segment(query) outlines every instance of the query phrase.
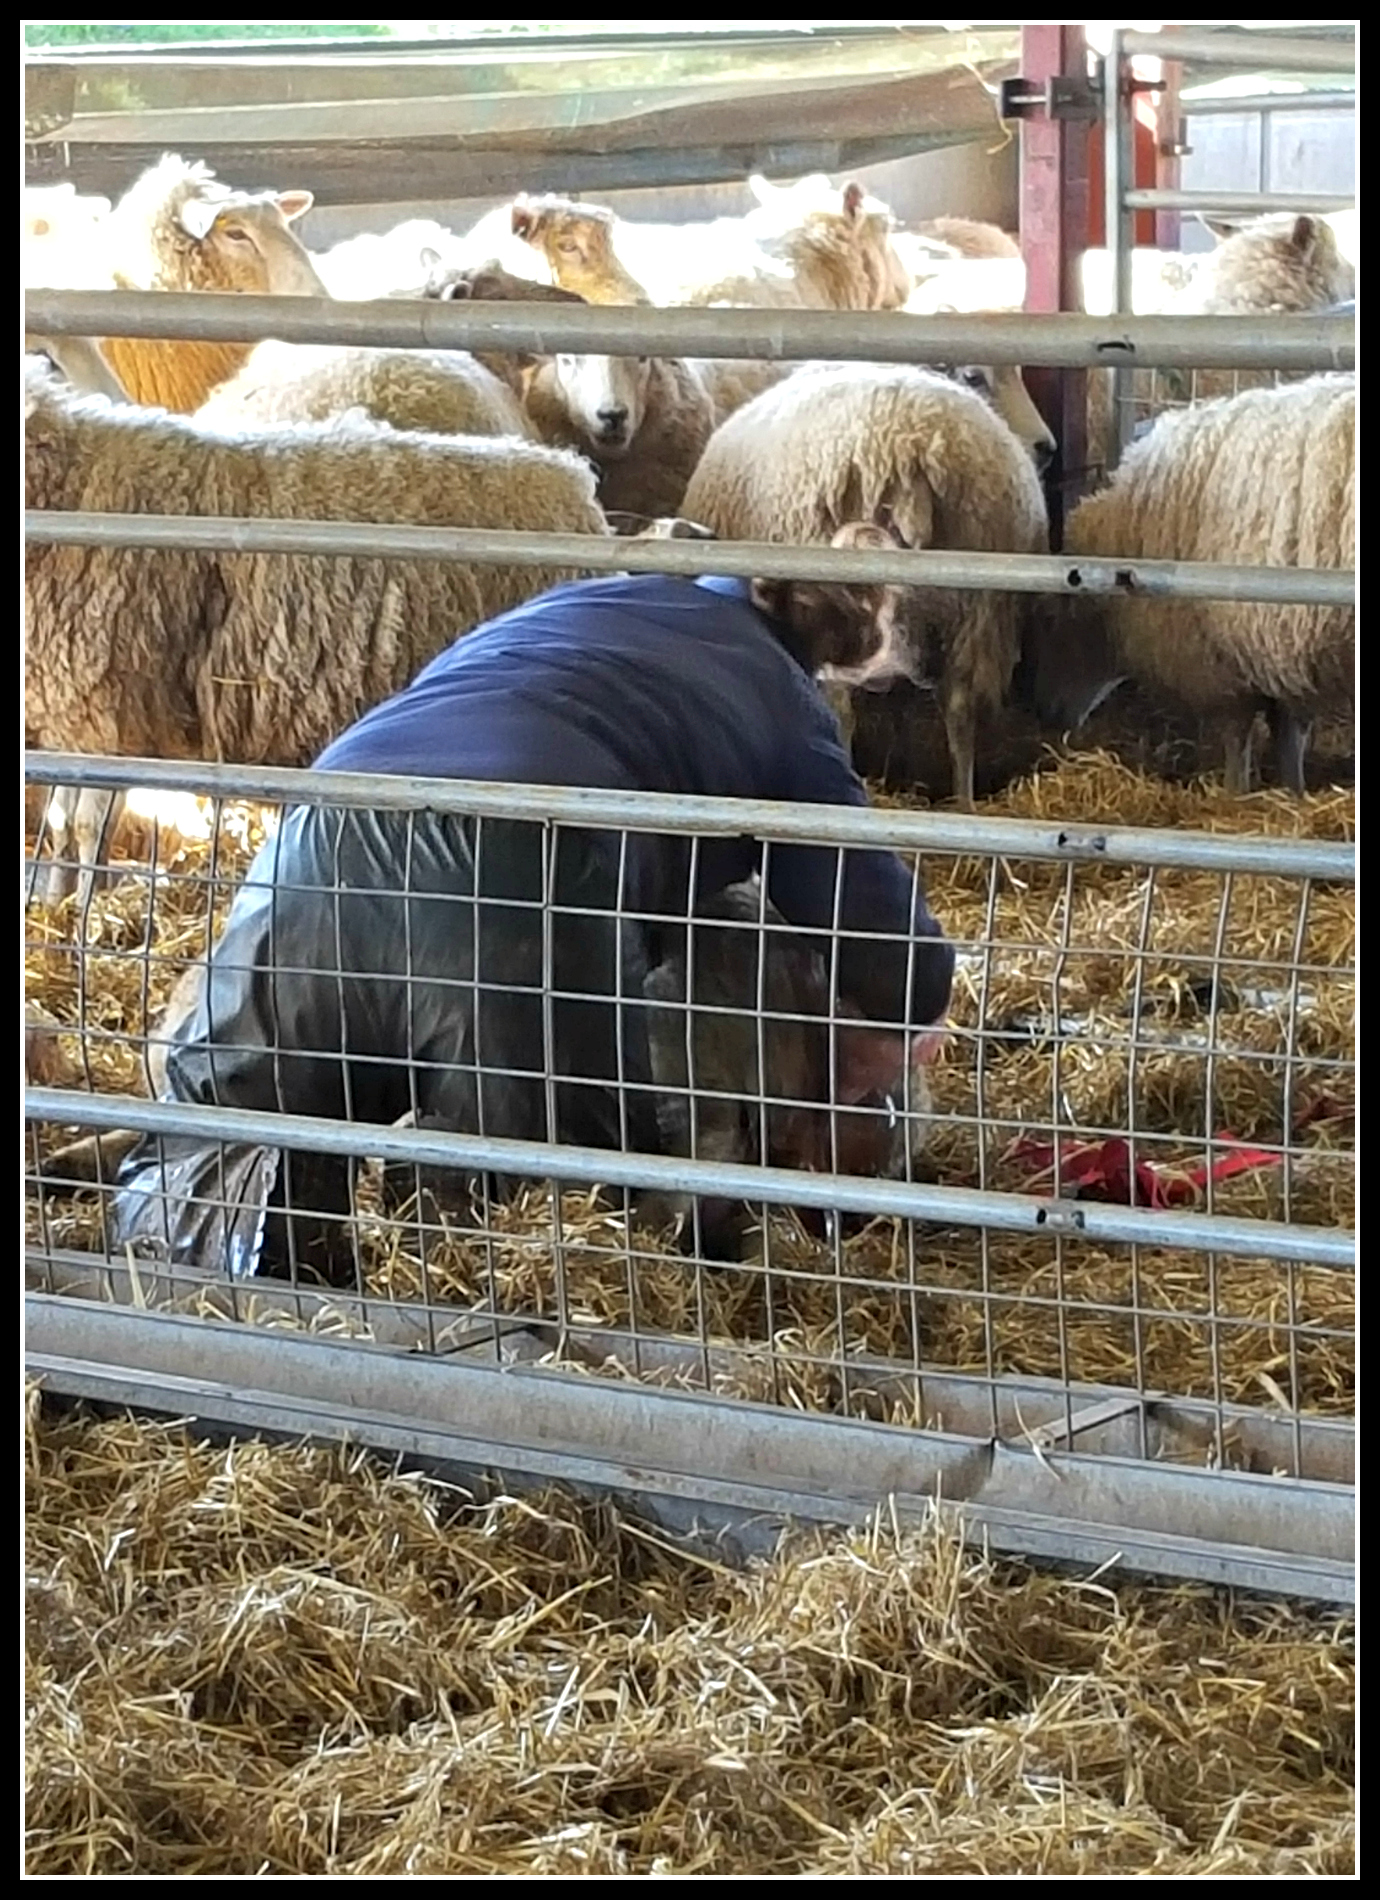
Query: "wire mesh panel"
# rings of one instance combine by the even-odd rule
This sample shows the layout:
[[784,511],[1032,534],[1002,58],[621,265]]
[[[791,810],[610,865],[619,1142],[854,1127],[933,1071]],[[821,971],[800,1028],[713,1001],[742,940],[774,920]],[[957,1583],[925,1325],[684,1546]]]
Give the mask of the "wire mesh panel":
[[[695,830],[670,801],[625,796],[624,823],[572,823],[569,794],[529,792],[520,818],[464,807],[472,788],[453,786],[448,811],[294,804],[286,815],[222,797],[205,804],[201,837],[130,828],[86,898],[25,910],[31,1081],[50,1085],[28,1130],[30,1284],[164,1309],[336,1333],[496,1364],[531,1360],[826,1415],[1114,1456],[1349,1483],[1354,1382],[1353,897],[1345,843],[1166,835],[1137,862],[1134,836],[886,811],[837,815],[858,845],[810,835],[811,811]],[[851,935],[842,922],[849,869],[863,837],[874,850],[921,845],[929,905],[956,951],[952,996],[941,1022],[915,1015],[934,941]],[[812,848],[835,890],[832,916],[791,927],[773,905]],[[854,996],[896,995],[892,1023],[861,1020]],[[92,1131],[99,1097],[154,1094],[162,1106],[110,1104]]]

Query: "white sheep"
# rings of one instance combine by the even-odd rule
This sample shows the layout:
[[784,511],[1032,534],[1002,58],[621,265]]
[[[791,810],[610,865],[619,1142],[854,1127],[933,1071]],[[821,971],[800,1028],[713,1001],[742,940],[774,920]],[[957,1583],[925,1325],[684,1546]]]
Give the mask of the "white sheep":
[[[1323,376],[1163,414],[1145,437],[1130,446],[1109,487],[1080,504],[1065,527],[1065,554],[1285,567],[1352,568],[1355,564],[1355,380],[1349,376]],[[1280,781],[1300,793],[1310,723],[1318,716],[1355,716],[1355,608],[1119,596],[1052,601],[1033,630],[1035,710],[1058,731],[1077,727],[1116,684],[1127,677],[1214,722],[1223,733],[1228,791],[1250,789],[1253,728],[1258,711],[1267,713]]]
[[[290,227],[313,205],[311,192],[237,191],[217,181],[205,165],[167,155],[141,176],[94,231],[83,281],[88,287],[323,296],[327,293],[304,247]],[[250,353],[250,344],[110,337],[101,344],[109,363],[132,400],[190,414],[217,384],[238,371]],[[70,275],[63,287],[75,287]]]
[[[397,689],[457,634],[550,587],[580,576],[576,568],[150,550],[45,546],[30,548],[25,571],[26,629],[25,724],[30,743],[49,749],[303,765],[368,707]],[[271,517],[605,534],[591,469],[575,455],[524,441],[399,433],[355,415],[325,423],[237,434],[71,392],[39,358],[26,358],[26,507]],[[85,892],[100,840],[80,837]]]
[[604,506],[656,515],[674,515],[715,424],[713,404],[693,365],[676,358],[557,354],[534,371],[526,391],[526,410],[542,440],[582,450],[593,457],[599,469],[599,495]]
[[[828,543],[841,524],[858,518],[887,526],[906,547],[1034,553],[1048,550],[1045,500],[1029,454],[980,395],[937,373],[901,366],[842,365],[802,369],[739,410],[712,437],[685,494],[681,511],[725,538],[788,543]],[[1020,655],[1020,598],[996,593],[917,588],[909,596],[905,617],[912,666],[918,674],[938,680],[958,800],[972,807],[977,715],[1002,706]]]
[[290,345],[268,340],[257,347],[241,371],[214,391],[196,415],[208,424],[238,426],[325,420],[353,409],[405,431],[532,438],[534,432],[515,394],[489,370],[466,352]]

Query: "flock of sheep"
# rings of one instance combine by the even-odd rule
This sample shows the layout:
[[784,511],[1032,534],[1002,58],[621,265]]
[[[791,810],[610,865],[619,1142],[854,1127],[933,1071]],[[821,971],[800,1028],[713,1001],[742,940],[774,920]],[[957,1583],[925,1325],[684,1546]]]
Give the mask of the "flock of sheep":
[[[680,516],[726,539],[828,543],[850,524],[869,523],[904,547],[1047,552],[1049,527],[1038,470],[1057,447],[1015,370],[478,353],[120,339],[30,341],[26,369],[26,506],[31,509],[270,516],[575,533],[668,532]],[[699,227],[645,227],[561,198],[518,199],[461,237],[425,220],[311,256],[292,228],[313,202],[306,191],[242,191],[168,155],[111,208],[62,191],[30,204],[25,273],[28,284],[256,293],[924,310],[1019,307],[1024,290],[1018,248],[996,228],[948,218],[907,233],[856,185],[759,191],[754,214]],[[448,641],[576,569],[36,545],[26,559],[26,738],[47,749],[303,766],[368,706],[397,690]],[[907,604],[906,646],[915,675],[936,683],[953,761],[955,797],[971,805],[980,721],[1000,719],[1025,652],[1043,717],[1075,724],[1118,679],[1130,678],[1213,721],[1222,734],[1230,785],[1247,787],[1255,714],[1267,713],[1282,781],[1300,790],[1309,724],[1354,707],[1354,612],[1177,601],[1086,600],[914,589]],[[1349,568],[1354,565],[1354,378],[1325,375],[1161,416],[1106,486],[1071,514],[1064,547],[1089,554]],[[1150,308],[1235,312],[1320,309],[1354,296],[1354,275],[1326,221],[1267,217],[1227,239],[1190,274],[1176,259],[1145,295]],[[72,828],[81,865],[96,863],[110,817],[107,798],[54,799],[51,823]],[[1090,410],[1106,400],[1090,376]]]

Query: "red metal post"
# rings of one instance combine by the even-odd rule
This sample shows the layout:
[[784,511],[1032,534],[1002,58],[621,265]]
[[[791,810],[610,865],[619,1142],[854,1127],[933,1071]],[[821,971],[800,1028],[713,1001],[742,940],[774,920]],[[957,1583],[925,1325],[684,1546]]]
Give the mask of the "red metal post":
[[[1081,307],[1080,257],[1086,246],[1089,193],[1088,124],[1076,119],[1054,119],[1037,109],[1021,120],[1020,240],[1026,267],[1026,311],[1035,312],[1078,311]],[[1031,369],[1027,375],[1031,395],[1059,442],[1059,452],[1047,481],[1054,547],[1061,546],[1063,510],[1079,498],[1087,469],[1086,377],[1083,371]],[[1020,72],[1032,90],[1042,90],[1046,81],[1057,76],[1087,77],[1087,53],[1083,26],[1073,24],[1038,24],[1022,26]]]
[[[1163,61],[1161,68],[1164,86],[1157,96],[1157,141],[1156,188],[1166,190],[1179,190],[1181,183],[1181,159],[1184,154],[1184,124],[1179,97],[1183,68],[1180,61]],[[1176,252],[1180,249],[1182,214],[1179,210],[1162,210],[1155,214],[1156,246],[1162,250]],[[1172,32],[1177,28],[1167,24],[1161,30]]]

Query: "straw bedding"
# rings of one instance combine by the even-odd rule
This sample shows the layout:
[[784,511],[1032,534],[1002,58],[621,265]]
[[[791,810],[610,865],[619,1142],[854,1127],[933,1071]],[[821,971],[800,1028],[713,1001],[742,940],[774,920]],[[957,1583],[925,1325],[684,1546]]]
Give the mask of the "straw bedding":
[[1351,1621],[1195,1588],[1117,1586],[986,1561],[937,1522],[898,1531],[886,1518],[848,1535],[796,1535],[770,1560],[732,1571],[615,1512],[553,1494],[481,1503],[348,1450],[203,1444],[183,1427],[57,1411],[30,1389],[27,1469],[27,1872],[36,1874],[875,1874],[1350,1874],[1353,1870],[1354,1657]]

